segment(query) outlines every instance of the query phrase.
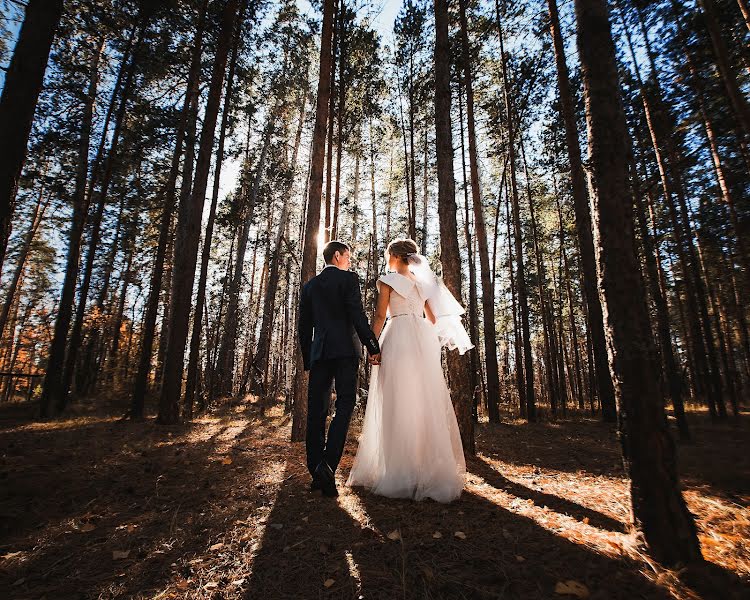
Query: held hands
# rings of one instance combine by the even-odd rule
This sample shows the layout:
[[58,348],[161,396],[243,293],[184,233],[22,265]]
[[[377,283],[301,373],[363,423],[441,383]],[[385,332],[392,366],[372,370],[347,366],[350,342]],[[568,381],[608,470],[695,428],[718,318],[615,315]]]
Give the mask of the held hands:
[[381,363],[381,354],[379,353],[377,354],[368,356],[368,362],[373,366],[382,364]]

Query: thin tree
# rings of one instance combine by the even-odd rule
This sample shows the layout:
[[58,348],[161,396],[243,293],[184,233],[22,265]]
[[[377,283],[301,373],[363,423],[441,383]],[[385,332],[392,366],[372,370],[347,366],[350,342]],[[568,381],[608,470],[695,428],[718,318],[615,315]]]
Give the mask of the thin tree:
[[[462,297],[461,272],[461,256],[458,240],[458,231],[456,214],[455,183],[453,168],[453,146],[451,116],[449,25],[448,0],[434,0],[436,38],[434,53],[435,83],[435,110],[438,189],[438,211],[440,235],[440,254],[445,285],[458,300]],[[455,410],[465,453],[475,455],[474,425],[472,415],[472,391],[470,387],[470,368],[468,355],[459,355],[456,351],[448,353],[447,359],[452,399]]]
[[184,368],[184,357],[190,314],[192,290],[196,267],[200,225],[207,185],[215,132],[227,62],[240,0],[228,0],[224,5],[201,134],[195,176],[189,201],[180,207],[175,244],[175,255],[172,282],[172,297],[169,316],[170,322],[158,419],[161,423],[171,424],[179,420],[179,406]]
[[[323,7],[323,17],[316,106],[315,121],[312,143],[308,198],[305,221],[302,262],[300,272],[300,285],[303,285],[314,276],[317,261],[321,206],[326,133],[329,115],[328,107],[331,95],[331,72],[332,52],[331,43],[333,30],[334,0],[325,0]],[[296,362],[291,441],[301,441],[305,440],[307,412],[306,398],[307,394],[307,379],[303,368],[301,351],[296,351]]]

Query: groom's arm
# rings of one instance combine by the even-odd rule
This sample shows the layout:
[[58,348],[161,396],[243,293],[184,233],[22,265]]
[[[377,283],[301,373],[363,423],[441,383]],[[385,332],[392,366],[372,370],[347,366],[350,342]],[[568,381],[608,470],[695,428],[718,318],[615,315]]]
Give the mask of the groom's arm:
[[303,362],[305,371],[310,370],[310,359],[313,329],[312,308],[311,310],[310,299],[305,285],[301,290],[300,299],[298,325],[298,337],[303,357]]
[[380,350],[379,344],[377,339],[370,327],[369,323],[362,306],[359,278],[356,273],[350,271],[346,288],[344,302],[346,310],[363,345],[367,348],[368,352],[371,356],[379,354]]

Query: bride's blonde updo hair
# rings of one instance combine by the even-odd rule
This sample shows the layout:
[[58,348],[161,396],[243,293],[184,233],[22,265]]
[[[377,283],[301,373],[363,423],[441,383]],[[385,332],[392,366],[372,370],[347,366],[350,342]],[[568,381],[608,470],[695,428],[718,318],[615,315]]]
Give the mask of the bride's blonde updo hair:
[[409,257],[418,254],[418,247],[415,241],[408,238],[398,239],[391,241],[386,249],[387,260],[389,261],[391,257],[395,257],[405,264],[409,264]]

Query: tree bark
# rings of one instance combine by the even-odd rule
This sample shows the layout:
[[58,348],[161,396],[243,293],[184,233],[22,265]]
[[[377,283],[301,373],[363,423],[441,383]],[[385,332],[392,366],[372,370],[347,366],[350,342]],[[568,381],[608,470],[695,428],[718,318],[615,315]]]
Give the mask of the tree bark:
[[659,381],[658,368],[635,246],[632,203],[628,196],[627,127],[619,93],[618,74],[606,0],[574,0],[578,26],[577,41],[583,77],[591,170],[589,180],[593,212],[597,269],[606,323],[606,334],[612,374],[619,411],[618,423],[625,467],[631,479],[631,497],[635,524],[641,527],[650,552],[658,560],[668,566],[702,559],[693,518],[686,506],[679,488],[674,444],[668,432]]
[[471,184],[476,240],[478,246],[482,289],[482,298],[484,334],[485,366],[487,381],[487,403],[490,422],[500,423],[499,403],[500,399],[500,390],[495,319],[495,300],[489,260],[489,250],[483,205],[482,205],[476,142],[471,56],[468,37],[468,20],[466,14],[466,0],[459,0],[460,12],[461,42],[463,53],[463,66],[466,95],[467,128]]
[[184,100],[178,126],[170,170],[163,194],[164,198],[162,213],[160,217],[159,234],[154,264],[150,278],[149,293],[139,349],[138,369],[133,386],[133,393],[131,399],[130,418],[142,418],[152,359],[153,346],[160,295],[161,295],[163,273],[176,199],[176,185],[186,132],[192,104],[197,98],[205,21],[205,14],[209,0],[203,0],[198,18]]
[[227,61],[238,10],[239,0],[227,0],[224,6],[204,118],[194,181],[189,201],[180,207],[175,243],[175,255],[172,282],[172,291],[169,315],[170,321],[158,418],[160,423],[173,424],[179,420],[179,404],[184,367],[185,344],[187,337],[193,284],[197,259],[200,226],[214,141],[214,137]]
[[547,0],[550,19],[550,27],[555,53],[559,97],[571,174],[572,190],[582,272],[583,287],[590,333],[593,349],[593,366],[596,376],[596,391],[602,406],[602,416],[605,421],[614,422],[616,418],[614,390],[609,370],[601,304],[598,295],[590,210],[585,178],[581,160],[581,152],[575,115],[574,104],[556,0]]
[[[435,98],[436,144],[438,180],[438,214],[439,220],[441,260],[445,285],[457,299],[462,299],[461,270],[461,256],[459,247],[456,215],[455,184],[453,168],[453,147],[451,117],[450,61],[448,0],[434,0],[436,39],[434,53],[435,75]],[[460,355],[456,352],[449,352],[447,358],[451,395],[461,434],[464,452],[472,456],[475,454],[474,425],[472,417],[472,398],[469,380],[469,357]]]
[[[315,123],[312,142],[309,193],[306,212],[302,262],[300,272],[300,285],[303,285],[314,276],[317,260],[324,159],[327,123],[329,115],[328,106],[331,95],[331,69],[332,55],[331,40],[333,31],[334,0],[325,0],[323,4],[323,16],[320,57],[320,70],[317,93]],[[307,412],[307,379],[303,369],[301,351],[295,352],[296,360],[295,385],[291,437],[292,441],[301,441],[305,440]]]
[[230,114],[232,110],[232,98],[235,73],[239,48],[242,42],[242,18],[245,14],[242,10],[236,29],[227,79],[224,103],[214,170],[212,196],[206,228],[204,234],[204,241],[201,256],[201,265],[193,319],[184,402],[185,419],[192,419],[195,391],[198,382],[200,345],[208,271],[218,199],[226,136]]
[[54,411],[62,410],[67,401],[67,389],[63,376],[65,362],[67,338],[73,311],[75,288],[78,273],[81,244],[88,205],[86,194],[86,186],[88,167],[88,157],[97,86],[99,77],[98,67],[102,46],[100,45],[96,50],[92,60],[91,74],[87,94],[84,100],[76,168],[75,187],[73,197],[73,211],[70,228],[65,273],[55,324],[54,333],[50,349],[40,402],[40,413],[43,418],[50,416]]
[[520,205],[518,195],[516,171],[515,138],[515,129],[513,109],[510,95],[507,62],[504,47],[504,36],[501,25],[499,0],[496,0],[496,15],[500,46],[503,83],[507,122],[509,162],[516,258],[516,281],[522,329],[523,357],[524,363],[525,385],[526,418],[530,423],[536,421],[536,406],[534,384],[533,362],[530,337],[528,298],[523,254],[522,231],[520,217]]
[[0,138],[3,150],[0,159],[0,266],[2,266],[12,225],[12,217],[19,180],[26,157],[28,142],[39,95],[41,91],[50,51],[63,10],[64,0],[29,0],[26,5],[25,16],[13,54],[6,73],[0,103]]

